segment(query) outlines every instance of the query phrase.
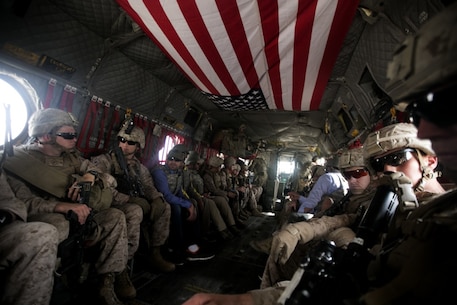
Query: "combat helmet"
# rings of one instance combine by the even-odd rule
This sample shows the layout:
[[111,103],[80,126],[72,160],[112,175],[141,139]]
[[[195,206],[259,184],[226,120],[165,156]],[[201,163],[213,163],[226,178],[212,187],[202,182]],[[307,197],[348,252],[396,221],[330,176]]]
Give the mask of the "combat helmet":
[[[142,150],[145,146],[145,136],[144,131],[140,128],[136,126],[132,128],[130,128],[126,125],[121,128],[117,135],[118,137],[122,137],[129,141],[133,141],[139,143],[141,148]],[[127,129],[131,129],[130,133],[127,133]]]
[[189,152],[185,160],[185,165],[187,165],[193,163],[198,163],[201,158],[200,157],[198,153],[199,152],[193,151],[189,151]]
[[347,149],[343,151],[341,155],[339,156],[338,161],[339,168],[342,169],[353,167],[365,167],[365,165],[363,153],[363,149],[362,147],[358,147],[358,148]]
[[231,156],[229,156],[224,159],[224,165],[226,168],[230,168],[231,167],[237,163],[235,158]]
[[70,113],[59,109],[53,108],[48,108],[46,109],[40,109],[33,113],[28,123],[28,133],[30,137],[36,137],[41,136],[47,134],[51,134],[62,126],[72,126],[76,128],[78,126],[78,122],[74,116]]
[[431,141],[427,139],[419,139],[417,136],[417,129],[413,124],[407,123],[396,123],[398,124],[389,125],[382,128],[369,134],[363,145],[364,149],[364,156],[365,160],[375,156],[379,156],[391,150],[399,150],[403,148],[414,148],[419,150],[428,155],[436,155],[432,147]]
[[[428,155],[435,156],[431,141],[427,139],[419,139],[417,136],[417,129],[412,123],[396,123],[398,124],[389,125],[382,128],[369,134],[363,145],[364,149],[364,156],[367,168],[373,169],[370,164],[370,158],[376,157],[392,150],[393,151],[400,150],[406,148],[412,148],[419,152],[420,151]],[[427,181],[435,177],[434,169],[427,165],[423,159],[424,158],[418,158],[422,173],[422,177],[414,189],[417,191],[423,191]]]
[[172,150],[174,154],[175,152],[175,156],[177,156],[183,161],[185,160],[188,154],[189,150],[185,144],[177,144],[171,149],[170,153]]
[[211,156],[213,157],[210,157],[208,161],[208,165],[209,165],[213,167],[219,167],[223,164],[224,160],[222,158],[215,156]]

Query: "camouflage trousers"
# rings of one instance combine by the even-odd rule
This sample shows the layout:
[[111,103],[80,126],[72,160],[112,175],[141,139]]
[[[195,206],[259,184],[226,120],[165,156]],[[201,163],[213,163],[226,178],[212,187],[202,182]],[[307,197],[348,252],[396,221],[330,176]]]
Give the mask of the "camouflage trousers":
[[65,217],[63,214],[55,213],[39,213],[41,214],[29,215],[28,220],[28,222],[36,222],[34,221],[44,222],[52,225],[57,228],[58,234],[59,243],[68,238],[69,232],[69,222]]
[[252,186],[252,192],[254,195],[255,200],[258,204],[260,201],[260,199],[263,192],[263,187],[261,186]]
[[298,268],[303,258],[309,250],[313,247],[317,245],[318,241],[312,241],[306,244],[298,244],[294,251],[291,255],[289,259],[285,264],[281,264],[275,261],[272,255],[268,257],[262,277],[260,288],[262,289],[272,287],[278,283],[282,281],[290,280],[295,272]]
[[136,204],[127,203],[119,205],[112,206],[120,210],[124,213],[127,226],[128,250],[128,258],[129,260],[133,258],[139,246],[141,225],[143,218],[143,211],[141,207]]
[[0,229],[0,281],[2,284],[2,295],[0,295],[0,304],[7,305],[11,305],[15,304],[20,305],[24,304],[45,305],[50,303],[53,288],[54,276],[54,272],[56,265],[58,238],[58,233],[55,227],[46,223],[36,222],[31,222],[27,223],[16,221]]
[[296,239],[297,245],[287,261],[283,264],[273,259],[274,255],[268,257],[262,278],[261,288],[271,287],[281,281],[290,280],[297,269],[302,260],[310,249],[320,243],[320,239],[333,240],[337,247],[344,247],[352,241],[356,234],[347,225],[353,222],[355,214],[344,214],[331,217],[327,216],[320,218],[314,218],[308,221],[304,221],[289,225],[297,229],[299,234],[291,236],[286,227],[273,236],[272,248],[272,252],[276,250],[280,244],[280,240],[291,239]]
[[201,222],[201,230],[205,235],[210,229],[211,224],[213,224],[219,232],[227,229],[227,225],[226,225],[216,204],[212,199],[206,198],[202,198],[203,206],[198,209],[201,214],[200,220]]
[[93,238],[97,237],[96,247],[100,250],[96,259],[95,266],[96,272],[99,274],[104,274],[114,272],[122,272],[126,267],[128,259],[128,247],[127,226],[124,214],[122,211],[114,208],[108,208],[95,214],[94,219],[98,225],[98,232],[94,232]]
[[155,247],[164,245],[169,236],[170,228],[171,209],[168,203],[164,201],[162,197],[156,198],[150,202],[144,198],[140,197],[134,197],[129,199],[133,205],[140,206],[142,211],[142,218],[143,220],[140,225],[140,229],[138,231],[138,237],[143,236],[147,248]]
[[235,221],[233,213],[231,209],[228,201],[222,196],[211,196],[211,198],[215,203],[219,211],[227,226],[231,226],[235,225]]
[[149,242],[152,247],[160,246],[164,245],[167,240],[169,236],[170,230],[170,224],[171,210],[170,206],[164,199],[160,197],[155,199],[151,203],[151,210],[149,216],[150,223],[149,226],[149,236],[150,234]]

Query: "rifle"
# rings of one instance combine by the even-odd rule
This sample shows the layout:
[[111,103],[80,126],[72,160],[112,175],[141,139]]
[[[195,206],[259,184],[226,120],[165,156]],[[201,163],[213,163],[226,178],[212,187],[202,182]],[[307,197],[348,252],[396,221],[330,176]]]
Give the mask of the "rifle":
[[[79,223],[77,214],[71,209],[64,217],[69,221],[69,234],[68,238],[61,242],[58,246],[58,255],[61,259],[61,263],[59,269],[56,271],[58,275],[62,275],[74,269],[76,270],[76,274],[70,274],[79,277],[78,282],[81,283],[85,280],[84,275],[84,259],[85,245],[87,238],[93,234],[93,225],[95,224],[93,211],[90,212],[84,224]],[[89,204],[91,188],[91,182],[81,182],[78,184],[80,187],[80,198],[79,202],[87,205]]]
[[350,201],[350,198],[352,194],[349,190],[348,193],[342,198],[337,202],[331,205],[331,207],[324,211],[323,214],[325,216],[334,216],[342,213],[344,210],[345,205]]
[[128,194],[133,197],[145,197],[144,189],[141,183],[137,177],[131,177],[129,173],[128,166],[121,148],[119,147],[114,148],[114,153],[120,166],[123,171],[122,177],[116,177],[118,184],[118,190],[124,193]]
[[[379,241],[379,235],[387,232],[397,209],[412,209],[418,206],[417,199],[412,188],[411,182],[401,171],[384,176],[385,183],[379,185],[368,208],[365,212],[358,226],[356,236],[346,249],[336,247],[334,242],[322,240],[318,246],[305,256],[290,283],[276,303],[281,305],[318,304],[352,304],[349,300],[356,300],[360,295],[368,290],[370,282],[367,275],[368,264],[374,257],[369,250]],[[332,290],[332,294],[325,293]]]
[[76,269],[79,277],[82,273],[84,259],[85,243],[88,237],[91,236],[93,229],[93,219],[94,215],[92,211],[87,218],[85,223],[82,225],[79,223],[77,214],[70,210],[65,216],[70,224],[70,232],[68,238],[61,242],[58,247],[58,255],[61,259],[61,263],[59,269],[57,270],[57,274],[61,275],[66,273],[71,270]]

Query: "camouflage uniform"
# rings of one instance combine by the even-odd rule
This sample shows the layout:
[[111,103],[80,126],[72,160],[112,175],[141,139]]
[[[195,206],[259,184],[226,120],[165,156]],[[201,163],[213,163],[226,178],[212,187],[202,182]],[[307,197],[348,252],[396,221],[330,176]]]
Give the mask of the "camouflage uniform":
[[3,284],[2,291],[0,297],[0,303],[6,305],[18,305],[27,304],[46,305],[50,303],[53,287],[55,269],[57,256],[58,234],[54,226],[41,222],[27,222],[27,212],[24,203],[16,198],[7,182],[5,174],[0,173],[0,211],[6,211],[14,215],[15,219],[11,222],[0,224],[0,280]]
[[[423,159],[418,157],[418,162],[424,165],[420,167],[423,176],[414,188],[420,207],[413,211],[413,206],[401,206],[396,209],[395,216],[391,222],[387,233],[373,249],[378,249],[383,245],[387,245],[386,250],[378,252],[382,256],[370,268],[369,278],[388,282],[394,280],[376,292],[369,292],[364,297],[364,302],[372,304],[392,304],[389,299],[398,300],[399,295],[407,296],[412,302],[407,304],[417,304],[432,295],[425,303],[431,303],[440,298],[448,281],[440,282],[437,286],[433,280],[442,277],[435,272],[445,269],[455,270],[454,258],[455,254],[441,258],[435,256],[433,246],[443,247],[441,238],[437,238],[434,234],[446,227],[445,241],[455,236],[455,208],[452,203],[448,203],[448,209],[439,209],[439,203],[434,215],[426,208],[433,194],[424,190],[424,187],[434,179],[433,168],[425,165]],[[417,139],[417,131],[413,125],[401,123],[385,127],[370,134],[364,144],[364,159],[367,160],[380,154],[406,147],[413,147],[433,156],[434,154],[430,141]],[[326,227],[315,226],[311,227],[308,223],[300,223],[289,225],[286,232],[278,233],[286,236],[275,237],[271,250],[281,255],[284,251],[278,251],[278,248],[289,249],[294,249],[298,241],[305,242],[315,237],[320,238],[324,237],[320,233],[352,224],[355,218],[353,214],[344,214],[331,217],[322,216],[328,218],[320,224]],[[300,260],[301,255],[298,248],[283,267],[277,263],[281,256],[270,255],[268,263],[271,269],[265,274],[261,288],[272,286],[277,281],[290,279]],[[345,245],[355,235],[353,231],[344,228],[344,230],[336,230],[326,236]],[[275,298],[279,294],[278,289],[270,289],[264,292]],[[427,267],[433,260],[440,261],[435,264],[443,267],[435,269]],[[263,297],[260,289],[252,295]],[[295,269],[285,269],[294,261]],[[348,208],[354,210],[358,205],[349,204]],[[444,274],[446,278],[450,280],[452,272]],[[429,273],[431,277],[423,277],[421,272]],[[422,220],[429,217],[433,218],[431,222]],[[296,236],[293,242],[287,236]],[[283,240],[282,246],[277,242]],[[425,243],[424,238],[429,238]],[[439,231],[433,231],[439,227]],[[441,291],[436,293],[434,289]],[[352,215],[351,218],[343,219]],[[421,283],[421,279],[426,279]],[[317,219],[315,223],[321,220]]]
[[238,185],[237,184],[236,177],[232,176],[231,171],[231,165],[230,168],[225,167],[219,172],[220,180],[220,186],[223,190],[227,192],[227,195],[229,192],[237,194],[234,198],[229,197],[229,204],[232,210],[233,216],[234,214],[235,219],[240,220],[241,213],[242,207],[241,194],[237,189]]
[[357,217],[356,211],[362,211],[361,206],[368,206],[374,194],[371,189],[367,189],[363,194],[351,196],[348,203],[344,214],[332,216],[333,217],[323,216],[320,218],[313,218],[309,221],[304,221],[290,224],[273,237],[272,245],[272,249],[277,249],[279,240],[283,242],[291,237],[291,235],[297,235],[293,244],[289,245],[291,253],[286,262],[278,262],[279,258],[274,256],[272,251],[269,256],[262,277],[261,288],[272,287],[277,283],[284,280],[290,280],[300,264],[302,259],[305,255],[319,240],[324,238],[338,242],[337,246],[342,246],[349,243],[355,236],[354,232],[347,227],[352,226]]
[[235,221],[229,205],[225,199],[218,196],[210,196],[205,194],[203,177],[202,178],[197,169],[192,169],[192,164],[196,163],[199,160],[193,160],[195,154],[191,152],[184,163],[188,166],[184,171],[184,187],[192,198],[196,198],[197,202],[201,199],[203,204],[202,226],[201,227],[204,232],[209,230],[210,224],[211,221],[219,232],[226,230],[227,228],[235,225]]
[[252,163],[250,166],[250,170],[255,173],[254,174],[254,179],[253,184],[263,189],[266,185],[268,178],[267,165],[264,159],[262,158],[256,158]]
[[[103,171],[112,175],[116,178],[117,186],[113,191],[114,197],[114,207],[123,210],[126,215],[127,224],[132,218],[132,225],[129,229],[129,241],[136,241],[130,245],[129,258],[133,257],[139,245],[141,231],[143,234],[147,252],[146,261],[149,267],[164,272],[169,272],[175,270],[175,265],[163,259],[161,249],[169,237],[171,210],[169,204],[164,201],[162,193],[158,192],[153,182],[151,175],[148,170],[134,154],[145,148],[145,134],[141,128],[133,125],[128,119],[118,133],[119,145],[109,153],[92,158],[93,162],[100,167]],[[131,213],[135,216],[130,218]]]
[[[355,236],[354,232],[350,227],[356,227],[358,224],[355,219],[359,219],[368,206],[374,194],[372,186],[367,186],[361,194],[354,194],[348,195],[348,201],[344,203],[344,209],[336,213],[340,215],[315,217],[307,221],[302,221],[286,225],[285,227],[274,235],[271,246],[272,250],[270,254],[262,277],[261,288],[270,287],[283,280],[290,280],[307,252],[318,243],[320,239],[326,239],[334,241],[338,247],[344,246],[351,242]],[[339,158],[339,166],[341,169],[350,168],[365,167],[362,148],[354,148],[343,152]]]
[[[127,194],[129,190],[119,191],[114,188],[114,201],[113,206],[123,210],[133,207],[138,208],[138,204],[131,204],[136,203],[140,204],[144,214],[151,221],[147,225],[149,238],[148,242],[150,246],[160,246],[164,245],[169,236],[170,220],[170,206],[163,200],[163,196],[155,187],[151,176],[148,169],[142,164],[138,158],[134,157],[126,161],[131,179],[137,179],[141,184],[144,193],[143,195],[147,202],[145,205],[140,203],[141,198],[135,197]],[[122,177],[123,171],[120,167],[115,155],[112,151],[110,154],[106,154],[94,157],[90,160],[104,172],[111,174],[119,181]],[[129,253],[129,257],[132,257],[138,247],[138,242],[140,235],[140,225],[138,224],[129,230],[129,236],[132,236],[136,242]],[[126,220],[128,221],[127,213]]]
[[[90,233],[85,238],[89,243],[84,246],[94,249],[91,253],[91,260],[94,264],[95,271],[99,276],[98,302],[102,305],[121,305],[119,298],[130,299],[136,297],[136,290],[131,282],[127,271],[128,247],[127,226],[123,212],[119,210],[111,208],[113,196],[110,188],[115,186],[115,179],[110,175],[101,173],[89,160],[82,158],[76,148],[77,129],[78,123],[73,114],[54,108],[38,109],[29,119],[28,128],[31,144],[15,148],[14,155],[6,159],[3,166],[10,179],[10,185],[17,198],[25,202],[28,212],[37,220],[48,221],[58,229],[60,238],[66,238],[69,233],[69,225],[62,214],[72,211],[77,214],[78,221],[87,220],[89,213],[93,213],[90,223]],[[80,186],[85,192],[80,192],[77,187],[80,182],[87,183]],[[84,202],[76,202],[80,196],[84,196]],[[89,192],[85,187],[90,182]]]
[[263,191],[263,188],[259,186],[254,186],[249,182],[249,178],[247,177],[248,171],[248,167],[244,164],[236,164],[240,171],[238,175],[235,180],[237,186],[245,188],[242,205],[243,209],[255,216],[261,216],[263,215],[259,212],[263,209],[258,204],[261,195]]
[[[225,178],[221,177],[220,173],[212,171],[209,167],[204,172],[203,177],[204,193],[208,194],[216,203],[218,207],[222,206],[225,211],[227,205],[230,209],[230,213],[227,212],[227,214],[231,214],[231,216],[227,215],[227,218],[224,218],[230,226],[232,217],[236,222],[235,212],[234,214],[230,204],[230,200],[227,194],[226,188],[227,182]],[[222,159],[216,157],[212,157],[209,161],[208,165],[216,167],[220,166],[223,162]]]
[[[97,273],[102,274],[113,272],[122,272],[127,264],[127,251],[128,247],[127,234],[127,228],[124,215],[121,211],[111,208],[96,212],[94,219],[100,228],[100,235],[97,243],[101,250],[95,264]],[[62,198],[57,198],[38,189],[29,183],[19,178],[11,176],[16,173],[8,173],[11,187],[19,199],[25,202],[30,216],[35,216],[33,220],[49,221],[49,213],[54,213],[55,206]],[[46,156],[37,149],[34,143],[23,148],[30,156],[61,172],[67,174],[70,178],[72,174],[84,173],[88,171],[98,169],[90,161],[81,157],[76,153],[65,153],[61,156],[55,157]],[[62,223],[69,223],[65,219],[63,215],[59,214],[52,220],[57,222],[51,222],[59,229],[65,227]],[[66,225],[66,232],[59,232],[60,236],[68,236],[68,224]]]

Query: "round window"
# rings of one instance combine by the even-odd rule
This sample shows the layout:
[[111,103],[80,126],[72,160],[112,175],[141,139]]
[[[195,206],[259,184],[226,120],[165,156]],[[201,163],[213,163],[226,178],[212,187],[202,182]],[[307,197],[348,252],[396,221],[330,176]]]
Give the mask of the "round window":
[[27,104],[19,92],[10,84],[6,81],[0,78],[0,90],[1,94],[0,101],[0,146],[2,147],[7,139],[15,140],[24,130],[27,123],[28,117]]

